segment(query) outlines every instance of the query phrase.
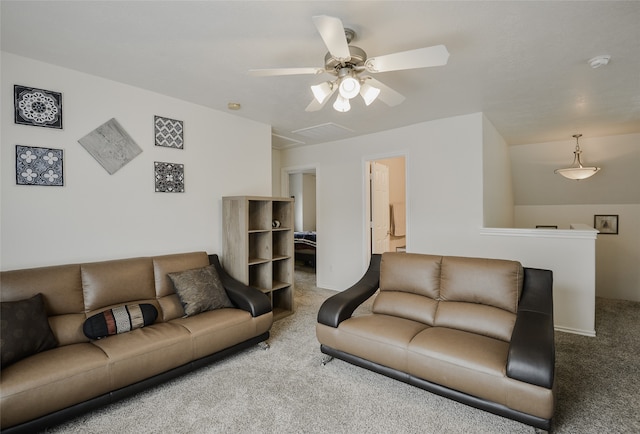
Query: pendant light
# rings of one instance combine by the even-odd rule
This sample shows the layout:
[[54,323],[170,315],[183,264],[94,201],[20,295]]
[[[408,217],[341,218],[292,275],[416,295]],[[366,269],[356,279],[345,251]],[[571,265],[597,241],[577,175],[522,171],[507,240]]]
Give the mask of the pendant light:
[[602,169],[598,167],[584,167],[581,161],[580,155],[582,152],[580,149],[578,141],[582,134],[576,134],[572,136],[576,139],[576,146],[574,152],[574,159],[572,165],[567,168],[554,170],[554,173],[559,174],[568,179],[575,180],[580,180],[588,178],[592,176]]

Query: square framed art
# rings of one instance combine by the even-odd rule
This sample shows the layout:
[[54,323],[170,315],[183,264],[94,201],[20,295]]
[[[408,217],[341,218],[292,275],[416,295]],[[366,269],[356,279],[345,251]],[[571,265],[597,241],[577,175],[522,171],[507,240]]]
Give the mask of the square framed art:
[[77,141],[83,146],[82,147],[111,175],[116,172],[131,161],[143,151],[140,147],[114,117]]
[[184,164],[164,162],[154,162],[155,190],[157,192],[170,193],[185,193],[184,174]]
[[14,120],[16,124],[35,126],[57,129],[62,129],[62,93],[18,85],[14,85]]
[[154,118],[154,127],[155,145],[165,147],[180,149],[184,149],[184,125],[183,121],[163,117],[155,115]]
[[16,185],[62,186],[64,185],[63,159],[63,150],[61,149],[16,145]]
[[594,215],[594,228],[602,234],[618,234],[619,226],[619,215]]

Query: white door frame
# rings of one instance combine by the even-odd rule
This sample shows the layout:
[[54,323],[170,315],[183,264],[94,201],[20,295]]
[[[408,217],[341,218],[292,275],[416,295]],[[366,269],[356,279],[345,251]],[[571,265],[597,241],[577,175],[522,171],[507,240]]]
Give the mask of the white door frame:
[[371,256],[370,248],[371,242],[370,221],[371,223],[370,206],[370,187],[368,179],[371,161],[405,157],[405,201],[406,213],[406,245],[407,251],[410,251],[410,205],[406,198],[410,197],[410,163],[408,151],[399,151],[392,153],[378,154],[363,156],[362,161],[362,204],[363,214],[362,219],[363,223],[363,239],[365,242],[362,248],[364,265],[368,266]]
[[[289,175],[293,174],[304,173],[316,173],[316,179],[318,179],[318,164],[312,164],[310,165],[295,166],[285,167],[281,168],[281,175],[280,196],[285,197],[290,197],[290,190]],[[318,188],[318,182],[316,182],[316,193]]]
[[[281,168],[281,177],[280,196],[290,198],[290,188],[289,175],[301,173],[315,173],[316,177],[316,232],[321,233],[322,224],[321,217],[318,212],[320,176],[317,163],[305,165],[285,167]],[[316,242],[316,272],[317,274],[319,260],[322,249],[322,237],[320,236]]]

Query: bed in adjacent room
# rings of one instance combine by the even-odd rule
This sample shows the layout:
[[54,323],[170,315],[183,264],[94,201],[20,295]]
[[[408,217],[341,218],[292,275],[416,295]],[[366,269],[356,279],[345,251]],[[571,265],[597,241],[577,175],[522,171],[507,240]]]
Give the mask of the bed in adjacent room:
[[294,232],[295,259],[304,262],[307,266],[315,267],[316,263],[316,231],[302,231],[300,232]]

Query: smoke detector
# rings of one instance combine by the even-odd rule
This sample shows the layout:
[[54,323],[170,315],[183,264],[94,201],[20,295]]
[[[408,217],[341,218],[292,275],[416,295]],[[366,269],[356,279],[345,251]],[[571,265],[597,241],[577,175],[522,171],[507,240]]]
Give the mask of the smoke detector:
[[591,67],[591,68],[595,69],[608,64],[612,56],[608,55],[600,55],[602,56],[597,56],[589,60],[588,62]]

